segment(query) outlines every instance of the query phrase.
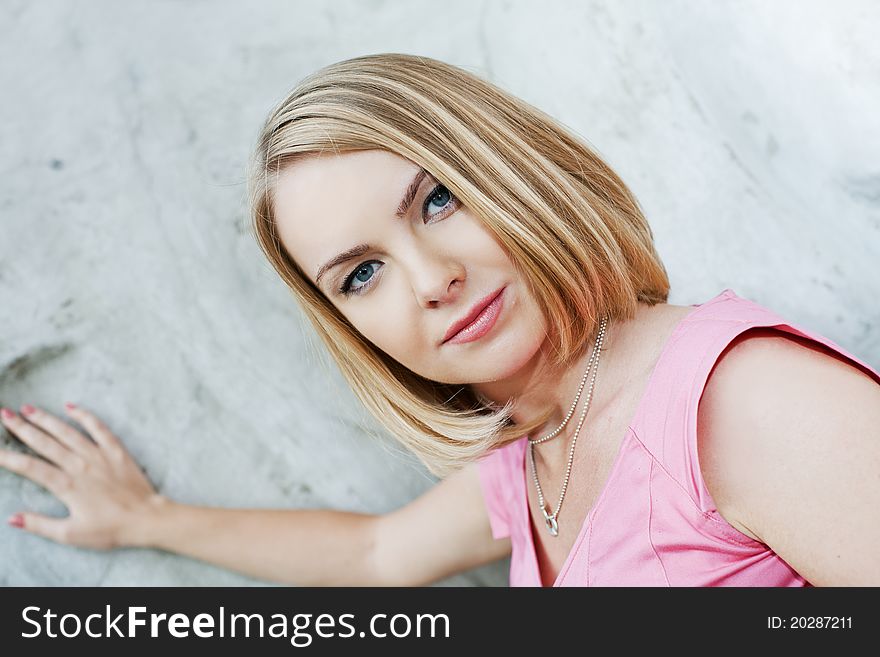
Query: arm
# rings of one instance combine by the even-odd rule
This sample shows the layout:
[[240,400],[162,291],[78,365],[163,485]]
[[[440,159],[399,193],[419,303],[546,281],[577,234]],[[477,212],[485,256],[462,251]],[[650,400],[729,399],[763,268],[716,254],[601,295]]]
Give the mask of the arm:
[[121,545],[157,548],[198,559],[263,580],[295,586],[373,586],[382,584],[371,567],[377,516],[353,512],[317,509],[239,509],[187,505],[157,496],[149,510],[136,519],[121,541]]
[[754,331],[734,343],[718,363],[700,405],[699,446],[704,477],[719,510],[728,521],[770,547],[810,583],[817,586],[859,586],[880,584],[880,476],[880,384],[839,356],[803,339],[771,331]]
[[446,478],[412,502],[394,512],[382,516],[329,510],[229,509],[189,506],[158,498],[144,522],[126,539],[126,543],[176,552],[263,579],[303,586],[420,586],[510,555],[510,539],[493,539],[475,462]]
[[[65,519],[24,512],[24,529],[60,543],[98,549],[132,546],[155,547],[189,556],[266,580],[299,585],[377,585],[412,582],[401,574],[416,570],[411,566],[404,571],[390,567],[387,558],[418,563],[420,556],[406,554],[410,549],[433,559],[422,567],[422,575],[444,574],[502,556],[498,545],[510,541],[493,541],[475,469],[450,478],[389,517],[333,510],[229,509],[178,504],[157,493],[122,444],[96,416],[80,408],[69,412],[87,429],[93,440],[44,410],[37,409],[24,420],[15,415],[3,417],[3,424],[46,460],[17,452],[0,450],[0,466],[27,477],[55,494],[71,512]],[[450,546],[446,551],[434,544],[434,554],[425,552],[427,539]],[[470,511],[460,516],[448,512],[460,504]]]
[[510,539],[496,540],[492,537],[475,464],[471,464],[442,481],[409,504],[387,515],[373,515],[331,510],[279,510],[214,508],[183,505],[158,497],[151,511],[126,540],[127,544],[161,548],[209,562],[259,578],[303,586],[317,585],[398,586],[422,585],[498,559],[510,553]]
[[476,463],[470,463],[440,482],[408,505],[378,518],[374,559],[374,568],[379,578],[388,585],[401,586],[422,586],[463,571],[498,560],[512,553],[510,538],[493,539],[488,515],[482,493]]

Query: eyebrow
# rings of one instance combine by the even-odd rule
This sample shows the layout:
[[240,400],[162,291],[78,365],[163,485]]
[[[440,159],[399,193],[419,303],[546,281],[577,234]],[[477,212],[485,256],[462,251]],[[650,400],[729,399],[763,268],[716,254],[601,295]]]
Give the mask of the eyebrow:
[[426,171],[421,167],[417,172],[407,188],[396,212],[397,217],[402,218],[406,215],[413,200],[422,181],[427,175]]
[[[322,278],[327,272],[348,261],[356,258],[371,250],[373,246],[363,243],[354,246],[338,254],[329,260],[318,269],[315,279],[316,285],[320,287],[320,283]],[[422,181],[428,173],[420,167],[404,192],[402,199],[396,211],[396,216],[401,219],[407,214]]]

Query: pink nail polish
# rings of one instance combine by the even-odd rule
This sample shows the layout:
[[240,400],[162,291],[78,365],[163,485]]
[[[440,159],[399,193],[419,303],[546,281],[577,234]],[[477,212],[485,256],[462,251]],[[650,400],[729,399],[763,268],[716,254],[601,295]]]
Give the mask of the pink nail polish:
[[0,411],[1,412],[3,417],[7,419],[11,419],[15,417],[15,413],[8,409],[4,407]]
[[22,514],[18,513],[11,516],[8,520],[8,524],[12,526],[20,528],[24,526],[24,522]]
[[76,408],[75,404],[74,404],[70,402],[66,402],[65,405],[66,408],[70,410],[72,410]]
[[24,404],[21,408],[23,414],[27,415],[31,414],[36,410],[33,406],[29,404]]

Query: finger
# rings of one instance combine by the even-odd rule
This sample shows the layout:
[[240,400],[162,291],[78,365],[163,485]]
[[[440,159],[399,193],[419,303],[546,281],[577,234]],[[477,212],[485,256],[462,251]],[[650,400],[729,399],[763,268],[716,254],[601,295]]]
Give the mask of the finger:
[[82,408],[67,403],[65,407],[68,414],[87,430],[90,436],[102,447],[111,451],[120,450],[124,450],[124,446],[121,442],[99,418],[92,413]]
[[97,449],[95,443],[73,427],[55,416],[39,408],[28,405],[24,405],[21,410],[28,421],[44,430],[44,432],[54,437],[72,451],[87,457],[92,457]]
[[80,456],[74,453],[37,427],[24,420],[16,414],[4,408],[0,413],[4,425],[23,442],[28,445],[39,454],[56,464],[66,469],[74,468],[80,465],[83,460]]
[[0,466],[29,479],[46,489],[63,501],[66,494],[70,487],[71,479],[67,473],[41,459],[17,452],[5,450],[0,450]]
[[66,528],[66,524],[67,518],[56,518],[28,512],[22,512],[15,515],[8,520],[9,524],[60,543],[67,543]]

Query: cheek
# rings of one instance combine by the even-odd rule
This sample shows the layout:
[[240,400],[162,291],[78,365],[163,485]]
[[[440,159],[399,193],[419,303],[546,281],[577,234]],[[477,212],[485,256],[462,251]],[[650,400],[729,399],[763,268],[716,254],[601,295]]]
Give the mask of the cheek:
[[[461,256],[468,261],[475,267],[483,270],[493,276],[500,276],[507,278],[518,279],[518,274],[515,275],[516,269],[511,258],[505,249],[484,232],[480,233],[464,241],[466,251],[461,251]],[[482,281],[485,283],[496,281],[490,278],[490,281]]]
[[424,342],[419,340],[413,328],[404,321],[395,320],[396,315],[389,310],[367,317],[351,318],[352,323],[368,341],[392,358],[403,365],[412,369],[418,369],[419,358],[424,354]]
[[484,227],[482,223],[465,209],[459,211],[461,215],[460,220],[455,226],[460,242],[469,253],[481,256],[478,260],[483,261],[509,262],[509,257],[503,246],[496,240],[494,235]]

